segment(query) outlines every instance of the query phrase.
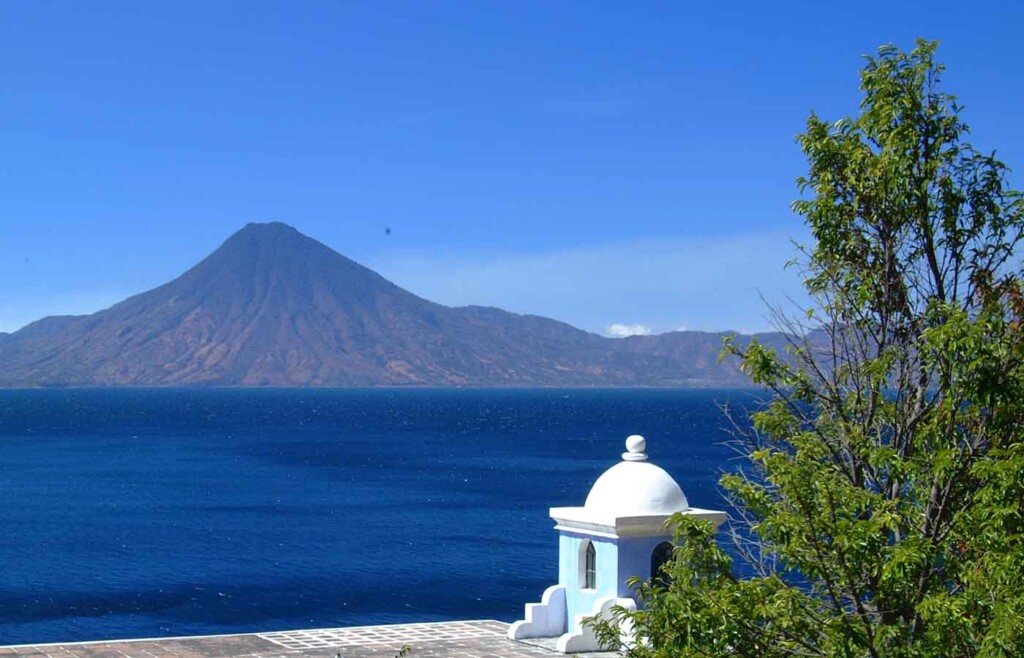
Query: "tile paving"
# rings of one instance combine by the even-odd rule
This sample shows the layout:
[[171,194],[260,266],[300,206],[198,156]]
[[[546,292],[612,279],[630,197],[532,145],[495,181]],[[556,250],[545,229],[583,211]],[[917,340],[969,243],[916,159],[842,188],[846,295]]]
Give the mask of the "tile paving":
[[[409,658],[532,658],[562,655],[551,650],[551,642],[530,643],[509,641],[505,636],[509,624],[491,620],[410,624],[287,631],[247,634],[31,645],[0,647],[0,658],[336,658],[393,658],[407,645],[412,648]],[[587,653],[592,658],[618,656],[614,653]]]

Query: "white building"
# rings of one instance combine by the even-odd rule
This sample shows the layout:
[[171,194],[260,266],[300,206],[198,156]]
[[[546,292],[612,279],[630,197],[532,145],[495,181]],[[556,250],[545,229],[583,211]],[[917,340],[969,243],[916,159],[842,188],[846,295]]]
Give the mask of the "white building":
[[672,554],[671,533],[666,527],[667,520],[678,512],[709,520],[718,525],[727,518],[724,512],[692,508],[678,484],[666,471],[648,461],[645,438],[635,435],[628,438],[621,462],[608,469],[595,482],[583,506],[550,508],[550,515],[559,534],[559,582],[544,591],[541,602],[526,604],[524,619],[513,623],[508,632],[509,639],[556,638],[558,651],[566,653],[594,651],[603,649],[590,630],[582,625],[583,618],[599,615],[607,618],[613,605],[636,610],[636,603],[627,582],[632,576],[647,579],[655,575]]

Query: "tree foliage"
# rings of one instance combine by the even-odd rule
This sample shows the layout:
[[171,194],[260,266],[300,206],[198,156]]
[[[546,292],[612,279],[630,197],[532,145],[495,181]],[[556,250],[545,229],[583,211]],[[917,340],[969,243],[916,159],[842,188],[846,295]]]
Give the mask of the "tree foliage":
[[[1024,228],[1024,200],[1007,186],[1007,168],[993,156],[972,149],[956,98],[942,91],[934,43],[920,41],[909,54],[886,45],[861,72],[860,115],[830,123],[812,114],[798,140],[809,166],[793,209],[805,218],[815,241],[799,258],[813,305],[798,319],[782,319],[794,339],[788,354],[781,355],[755,343],[744,349],[728,344],[754,382],[771,390],[771,400],[752,416],[753,428],[745,437],[750,467],[723,477],[720,482],[736,507],[730,524],[738,544],[731,553],[718,545],[711,527],[676,517],[677,543],[669,582],[637,583],[642,609],[630,616],[639,640],[626,651],[629,656],[806,656],[879,657],[1024,656],[1024,343],[1021,332],[1024,293],[1017,246]],[[615,638],[613,624],[597,624],[606,640]]]

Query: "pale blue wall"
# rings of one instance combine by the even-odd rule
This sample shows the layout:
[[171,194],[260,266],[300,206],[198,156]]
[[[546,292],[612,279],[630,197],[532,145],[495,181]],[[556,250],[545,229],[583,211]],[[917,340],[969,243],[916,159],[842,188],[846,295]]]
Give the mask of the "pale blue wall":
[[667,533],[663,535],[650,537],[635,537],[619,538],[618,543],[619,568],[621,576],[619,585],[618,596],[625,597],[633,597],[633,591],[628,588],[626,583],[630,578],[637,576],[644,580],[651,578],[650,570],[652,553],[656,546],[665,541],[671,541],[671,535]]
[[[590,613],[596,600],[610,596],[615,596],[619,590],[618,585],[618,548],[614,539],[591,537],[586,535],[561,531],[559,537],[559,584],[566,585],[567,627],[569,631],[577,631],[575,616],[581,613]],[[596,554],[596,588],[592,590],[581,589],[579,578],[579,563],[581,543],[588,538],[594,543]]]
[[[672,541],[669,533],[655,536],[612,539],[561,530],[559,534],[559,584],[566,586],[567,631],[577,631],[575,619],[577,614],[586,614],[591,612],[596,601],[601,598],[612,596],[633,598],[634,592],[626,583],[633,575],[645,580],[650,578],[651,557],[655,547],[664,541]],[[586,591],[580,587],[580,572],[581,544],[588,538],[595,544],[597,565],[596,589]]]

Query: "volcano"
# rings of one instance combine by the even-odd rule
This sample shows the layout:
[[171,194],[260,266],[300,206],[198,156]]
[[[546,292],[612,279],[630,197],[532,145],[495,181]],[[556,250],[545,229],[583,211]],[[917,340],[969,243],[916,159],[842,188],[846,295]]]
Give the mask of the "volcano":
[[[354,386],[677,387],[746,385],[735,362],[716,360],[724,333],[685,332],[609,339],[548,318],[516,314],[489,307],[447,307],[419,297],[285,224],[248,224],[205,259],[173,281],[90,315],[47,317],[0,338],[0,386]],[[764,334],[761,341],[781,343],[782,335]]]

